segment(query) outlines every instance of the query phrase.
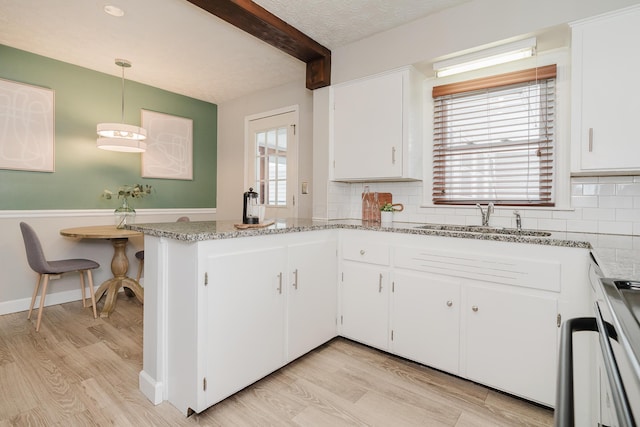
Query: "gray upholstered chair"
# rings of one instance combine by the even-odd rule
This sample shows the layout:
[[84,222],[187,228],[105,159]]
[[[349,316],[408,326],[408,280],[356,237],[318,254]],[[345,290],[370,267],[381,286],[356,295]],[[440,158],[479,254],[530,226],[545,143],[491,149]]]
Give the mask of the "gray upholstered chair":
[[[137,281],[139,282],[144,268],[144,250],[142,250],[135,253],[135,256],[139,263],[138,268],[136,280]],[[190,220],[191,219],[187,216],[183,216],[179,218],[178,218],[176,222],[189,222]]]
[[79,272],[81,287],[83,307],[86,307],[85,286],[84,273],[87,273],[94,318],[97,318],[95,295],[92,274],[91,270],[99,267],[98,263],[92,260],[86,259],[69,259],[49,261],[46,260],[41,244],[33,228],[24,222],[20,222],[20,226],[24,241],[29,266],[38,274],[36,285],[33,293],[28,315],[28,319],[31,319],[31,315],[41,282],[43,283],[37,320],[36,325],[36,331],[39,331],[45,302],[45,298],[50,276],[70,272]]

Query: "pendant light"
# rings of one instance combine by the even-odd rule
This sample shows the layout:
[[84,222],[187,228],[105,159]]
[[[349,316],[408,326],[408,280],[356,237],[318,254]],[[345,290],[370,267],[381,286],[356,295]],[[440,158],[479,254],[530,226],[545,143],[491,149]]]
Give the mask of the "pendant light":
[[121,110],[121,123],[99,123],[97,126],[97,133],[99,137],[97,140],[97,147],[105,150],[125,152],[134,152],[138,153],[146,151],[146,143],[145,141],[147,133],[144,128],[124,123],[124,69],[131,67],[131,63],[127,60],[123,59],[116,59],[114,63],[122,68],[122,87],[121,91],[122,95]]

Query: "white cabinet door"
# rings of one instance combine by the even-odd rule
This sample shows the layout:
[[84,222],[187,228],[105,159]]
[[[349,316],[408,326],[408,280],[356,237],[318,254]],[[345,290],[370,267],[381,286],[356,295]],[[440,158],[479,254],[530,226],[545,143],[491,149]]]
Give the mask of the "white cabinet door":
[[356,179],[365,178],[400,177],[402,173],[402,161],[401,156],[403,132],[402,125],[403,106],[402,89],[403,80],[401,73],[372,78],[334,87],[334,158],[335,164],[334,179]]
[[386,73],[332,86],[333,102],[332,115],[333,179],[340,181],[380,180],[417,180],[422,178],[422,82],[424,77],[410,67]]
[[337,332],[336,320],[337,316],[337,260],[336,256],[337,244],[336,238],[328,240],[314,240],[307,243],[296,244],[289,246],[288,314],[288,350],[287,361],[292,360],[306,353],[336,336]]
[[410,273],[396,270],[393,275],[392,294],[392,351],[396,354],[451,373],[458,374],[460,323],[460,279],[437,276],[421,273]]
[[640,41],[640,8],[637,7],[620,12],[575,24],[572,28],[572,126],[573,172],[640,170],[640,137],[635,126],[640,112],[640,81],[637,77],[637,71],[640,67],[640,57],[630,52],[636,52],[638,39]]
[[207,340],[205,357],[207,386],[204,392],[206,403],[203,409],[254,382],[285,364],[285,325],[286,247],[272,247],[252,251],[248,250],[240,252],[208,257],[206,262],[209,279],[206,288],[207,305],[205,335]]
[[557,322],[557,298],[533,294],[511,289],[499,289],[479,284],[467,284],[466,289],[466,303],[462,311],[463,326],[466,348],[466,377],[484,384],[551,406],[555,405],[555,395],[558,329]]
[[378,266],[361,263],[343,262],[341,293],[342,298],[341,335],[371,346],[384,350],[388,349],[388,322],[389,316],[388,269]]

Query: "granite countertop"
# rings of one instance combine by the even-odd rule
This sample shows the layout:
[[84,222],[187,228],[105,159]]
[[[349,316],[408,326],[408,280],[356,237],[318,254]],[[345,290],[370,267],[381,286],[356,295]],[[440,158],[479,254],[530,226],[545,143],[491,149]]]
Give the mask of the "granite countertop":
[[278,219],[269,227],[238,230],[232,221],[175,222],[163,223],[131,224],[127,228],[157,237],[164,237],[176,240],[193,242],[308,231],[328,229],[351,229],[381,231],[411,234],[509,242],[590,249],[598,262],[605,276],[633,280],[640,280],[640,236],[630,236],[584,233],[550,232],[548,236],[535,236],[525,235],[529,230],[519,233],[509,230],[512,234],[484,233],[479,231],[479,227],[429,224],[427,229],[416,228],[426,224],[395,222],[391,225],[365,225],[359,220],[324,220],[298,219]]

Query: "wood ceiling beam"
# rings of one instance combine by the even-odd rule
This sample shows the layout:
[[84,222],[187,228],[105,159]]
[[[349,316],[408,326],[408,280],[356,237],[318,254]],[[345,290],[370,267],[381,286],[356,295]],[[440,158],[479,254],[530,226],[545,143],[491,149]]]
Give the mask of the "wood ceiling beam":
[[331,69],[331,51],[262,7],[250,0],[186,0],[191,3],[296,58],[306,63],[306,87],[312,90],[330,85]]

